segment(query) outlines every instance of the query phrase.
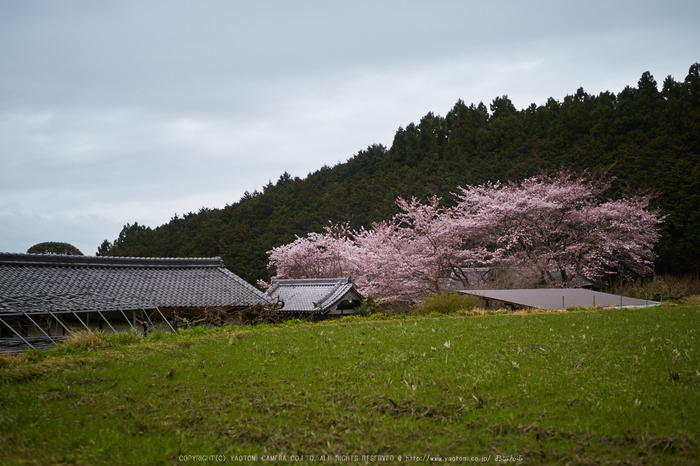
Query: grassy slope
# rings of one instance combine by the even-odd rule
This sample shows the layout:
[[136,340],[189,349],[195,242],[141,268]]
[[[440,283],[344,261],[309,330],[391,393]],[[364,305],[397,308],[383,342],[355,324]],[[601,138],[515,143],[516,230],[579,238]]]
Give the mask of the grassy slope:
[[470,456],[521,455],[528,463],[603,463],[696,464],[700,451],[700,306],[682,306],[670,308],[500,316],[344,322],[279,327],[218,329],[215,333],[197,331],[102,351],[51,357],[32,363],[16,360],[0,370],[0,457],[4,463],[138,464],[178,462],[179,455],[287,455],[331,456],[364,454]]

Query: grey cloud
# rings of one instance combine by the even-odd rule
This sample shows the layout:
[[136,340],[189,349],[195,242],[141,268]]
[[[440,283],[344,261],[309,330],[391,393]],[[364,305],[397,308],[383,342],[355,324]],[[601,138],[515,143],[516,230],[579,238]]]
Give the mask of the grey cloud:
[[115,239],[122,224],[137,222],[157,227],[174,213],[229,204],[287,171],[297,177],[344,160],[372,143],[390,144],[396,129],[422,117],[428,111],[444,115],[458,99],[475,104],[507,93],[519,108],[554,97],[560,99],[582,86],[589,92],[619,91],[649,69],[660,83],[668,73],[682,80],[697,56],[699,6],[693,2],[625,1],[621,2],[419,1],[326,2],[231,1],[0,2],[0,250],[23,251],[36,242],[56,240],[92,243],[92,253],[104,238]]

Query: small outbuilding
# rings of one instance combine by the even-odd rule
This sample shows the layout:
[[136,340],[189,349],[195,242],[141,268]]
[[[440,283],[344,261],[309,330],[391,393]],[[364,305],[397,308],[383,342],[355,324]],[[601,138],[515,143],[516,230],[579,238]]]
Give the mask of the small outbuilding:
[[316,320],[328,317],[340,316],[353,314],[355,309],[361,304],[363,297],[355,288],[349,276],[341,278],[301,279],[273,279],[271,285],[266,294],[272,300],[276,300],[284,304],[278,311],[287,317],[295,317]]

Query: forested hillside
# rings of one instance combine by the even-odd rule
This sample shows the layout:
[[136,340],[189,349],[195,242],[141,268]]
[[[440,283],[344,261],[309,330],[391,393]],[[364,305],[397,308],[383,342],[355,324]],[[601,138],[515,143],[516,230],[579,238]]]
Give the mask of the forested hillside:
[[250,282],[269,277],[266,251],[313,231],[319,231],[329,222],[349,222],[354,229],[390,217],[397,212],[396,196],[424,198],[431,194],[446,197],[460,185],[521,179],[564,166],[579,172],[586,170],[606,170],[617,179],[608,195],[613,197],[627,189],[652,189],[659,193],[655,203],[667,217],[661,229],[662,237],[656,248],[658,273],[700,273],[700,63],[693,64],[683,82],[668,76],[660,86],[648,72],[643,74],[635,87],[629,86],[616,94],[611,91],[589,96],[582,88],[560,101],[550,98],[544,105],[518,110],[506,96],[495,98],[488,108],[483,103],[467,105],[460,100],[445,117],[428,114],[419,121],[398,129],[390,149],[375,144],[335,167],[324,167],[302,179],[283,174],[275,184],[271,183],[223,209],[205,209],[170,219],[169,223],[153,228],[128,223],[114,242],[105,241],[98,250],[99,255],[130,256],[222,256],[228,268]]

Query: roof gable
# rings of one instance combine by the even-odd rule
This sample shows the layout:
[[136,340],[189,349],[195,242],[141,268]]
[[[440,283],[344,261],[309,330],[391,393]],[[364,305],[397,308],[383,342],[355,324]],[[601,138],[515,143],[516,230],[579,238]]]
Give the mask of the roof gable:
[[271,285],[266,294],[273,299],[279,299],[285,303],[280,311],[301,311],[325,313],[339,303],[347,299],[363,299],[361,294],[355,289],[349,277],[341,278],[301,279],[273,279]]

